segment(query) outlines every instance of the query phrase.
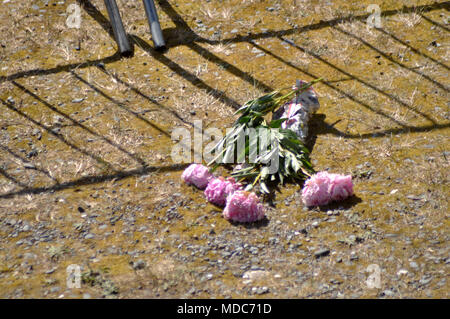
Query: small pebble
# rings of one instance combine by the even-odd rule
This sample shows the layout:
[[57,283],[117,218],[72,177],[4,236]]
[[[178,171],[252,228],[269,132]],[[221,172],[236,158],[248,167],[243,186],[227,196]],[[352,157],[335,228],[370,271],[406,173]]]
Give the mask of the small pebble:
[[51,293],[55,293],[60,291],[60,287],[56,286],[57,287],[52,287],[50,290]]
[[211,280],[213,278],[213,274],[212,273],[208,273],[207,275],[206,273],[205,279],[207,280]]
[[36,166],[30,163],[25,163],[23,164],[24,168],[29,169],[36,169]]
[[408,271],[405,269],[401,269],[397,272],[397,276],[400,276],[408,274]]
[[433,277],[431,276],[425,276],[419,280],[419,284],[422,286],[424,286],[428,284],[432,281]]
[[384,290],[381,294],[382,296],[391,297],[392,297],[396,294],[391,290]]
[[318,258],[329,255],[330,251],[328,248],[325,248],[317,250],[314,254],[315,257]]
[[58,268],[55,267],[53,268],[46,271],[45,270],[45,274],[52,274],[54,272],[56,272],[54,271]]
[[95,235],[91,233],[87,233],[89,234],[86,234],[84,238],[87,239],[92,239],[96,236]]
[[419,267],[417,263],[413,261],[414,262],[410,262],[410,267],[414,269],[418,269]]
[[252,287],[252,293],[259,295],[265,294],[269,292],[269,288],[264,286],[265,287]]
[[133,269],[136,270],[144,269],[146,266],[146,265],[145,261],[141,260],[139,260],[135,262],[131,265],[133,265]]

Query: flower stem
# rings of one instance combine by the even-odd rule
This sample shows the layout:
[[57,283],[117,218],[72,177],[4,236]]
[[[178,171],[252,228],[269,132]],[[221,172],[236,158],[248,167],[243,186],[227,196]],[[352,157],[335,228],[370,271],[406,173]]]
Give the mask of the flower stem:
[[261,171],[256,178],[252,185],[253,186],[257,183],[261,176]]

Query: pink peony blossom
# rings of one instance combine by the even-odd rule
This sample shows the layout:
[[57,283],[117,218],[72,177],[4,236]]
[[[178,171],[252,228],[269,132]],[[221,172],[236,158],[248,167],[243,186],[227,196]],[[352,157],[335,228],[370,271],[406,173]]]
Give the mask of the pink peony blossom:
[[221,176],[211,180],[205,190],[205,195],[208,201],[214,204],[221,206],[225,206],[227,196],[233,193],[237,190],[242,188],[242,184],[236,183],[233,177],[230,177],[226,179]]
[[259,202],[259,198],[252,192],[248,192],[240,190],[237,190],[231,195],[227,197],[227,201],[226,206],[223,212],[224,219],[240,222],[252,222],[260,220],[264,218],[264,210],[263,205]]
[[199,164],[191,164],[190,166],[185,169],[181,177],[187,184],[191,184],[196,186],[196,187],[200,189],[204,189],[207,185],[209,181],[213,178],[213,176],[209,171],[209,170],[206,166]]
[[331,199],[328,191],[329,181],[329,177],[327,172],[319,172],[306,181],[303,188],[302,192],[302,196],[304,204],[308,206],[318,206],[325,205],[329,203]]
[[332,174],[324,171],[316,174],[306,181],[302,193],[302,197],[303,201],[306,206],[320,206],[325,205],[333,201],[339,201],[353,195],[353,187],[351,175],[346,176],[338,174]]
[[330,178],[331,180],[331,185],[330,192],[331,200],[335,201],[339,201],[344,199],[352,195],[353,195],[353,186],[352,179],[351,175],[347,175],[331,174]]

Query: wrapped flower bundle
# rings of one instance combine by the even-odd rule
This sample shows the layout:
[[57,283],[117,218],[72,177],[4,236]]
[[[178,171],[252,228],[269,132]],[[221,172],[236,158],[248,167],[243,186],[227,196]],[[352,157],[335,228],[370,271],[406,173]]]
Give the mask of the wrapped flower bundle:
[[316,174],[306,181],[302,193],[303,203],[307,206],[320,206],[325,205],[333,201],[339,201],[353,195],[353,184],[351,175],[332,174],[324,171]]
[[209,171],[208,167],[205,166],[200,164],[191,164],[190,166],[186,168],[181,177],[187,184],[196,186],[196,187],[200,189],[204,189],[208,184],[208,183],[213,177],[213,176]]
[[[230,163],[228,156],[235,154],[246,161],[246,166],[238,170],[233,171],[232,175],[239,180],[244,180],[252,186],[259,182],[262,193],[269,193],[267,182],[283,182],[287,179],[301,181],[315,173],[309,160],[309,150],[303,145],[307,134],[307,122],[311,116],[319,107],[317,97],[312,89],[312,85],[322,80],[321,78],[308,83],[301,81],[297,81],[296,86],[284,95],[279,91],[275,91],[245,103],[235,114],[241,114],[227,135],[212,149],[216,157],[208,165],[214,165],[213,171],[219,164]],[[250,161],[250,153],[258,143],[257,139],[250,141],[250,138],[245,140],[245,147],[241,150],[234,151],[236,143],[244,131],[249,131],[251,128],[260,133],[260,129],[267,133],[270,141],[268,148],[259,152],[257,158]],[[267,161],[277,155],[278,167],[276,171],[268,171]],[[267,121],[265,116],[280,107],[273,115],[271,121]],[[216,162],[223,156],[222,162]],[[258,145],[264,144],[260,140]]]
[[221,176],[211,180],[205,190],[204,193],[208,201],[219,206],[225,206],[227,196],[233,193],[237,190],[242,189],[242,185],[238,183],[237,184],[232,176],[226,179]]
[[233,195],[228,196],[226,206],[223,212],[224,219],[240,222],[254,222],[263,219],[265,215],[263,205],[259,202],[259,198],[252,192],[248,192],[240,190],[233,192]]
[[[288,119],[280,125],[284,129],[289,129],[295,132],[299,139],[304,143],[308,135],[308,123],[310,118],[320,107],[316,93],[311,86],[304,91],[295,96],[292,100],[288,102],[278,109],[273,115],[273,119],[280,119],[285,118]],[[307,83],[301,80],[297,80],[294,90],[297,90],[303,86],[305,86]]]
[[[310,118],[319,108],[319,103],[312,85],[322,80],[321,78],[308,83],[298,80],[292,90],[283,96],[278,90],[245,103],[235,114],[241,114],[228,133],[213,149],[215,157],[208,165],[215,163],[211,171],[207,167],[200,164],[192,164],[182,173],[182,179],[188,184],[194,185],[200,189],[205,189],[204,193],[207,200],[215,205],[224,206],[223,217],[228,220],[239,222],[254,222],[264,218],[264,208],[256,194],[248,191],[258,182],[262,193],[269,193],[267,182],[279,182],[284,183],[285,180],[302,180],[307,178],[302,191],[302,198],[305,206],[318,206],[325,205],[333,201],[339,201],[353,195],[353,185],[351,176],[320,172],[314,175],[314,171],[309,160],[309,151],[304,145],[308,132],[308,122]],[[251,131],[251,129],[261,129],[269,132],[270,144],[267,149],[261,147],[262,141],[257,139],[252,140],[244,138],[243,143],[245,147],[238,152],[234,152],[238,139],[243,132]],[[245,163],[236,166],[230,178],[216,177],[211,173],[221,164],[231,163],[227,160],[216,161],[220,158],[234,157],[235,153],[239,159],[245,159]],[[266,161],[274,155],[278,165],[276,171],[270,170]],[[250,150],[259,144],[259,152],[257,157],[250,161]],[[236,177],[248,184],[243,191],[243,184],[235,182]],[[267,121],[265,115],[273,112],[271,121]]]

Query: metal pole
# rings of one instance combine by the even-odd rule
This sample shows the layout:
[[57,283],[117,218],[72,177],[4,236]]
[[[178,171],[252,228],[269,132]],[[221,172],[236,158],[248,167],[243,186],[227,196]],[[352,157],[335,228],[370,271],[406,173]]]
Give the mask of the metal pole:
[[165,42],[162,33],[155,5],[153,1],[154,0],[143,0],[144,5],[147,17],[151,31],[153,41],[156,49],[161,49],[165,48]]
[[132,49],[126,33],[124,29],[116,1],[114,0],[104,0],[105,6],[106,6],[111,23],[116,41],[118,44],[120,52],[123,56],[128,56],[132,55]]

